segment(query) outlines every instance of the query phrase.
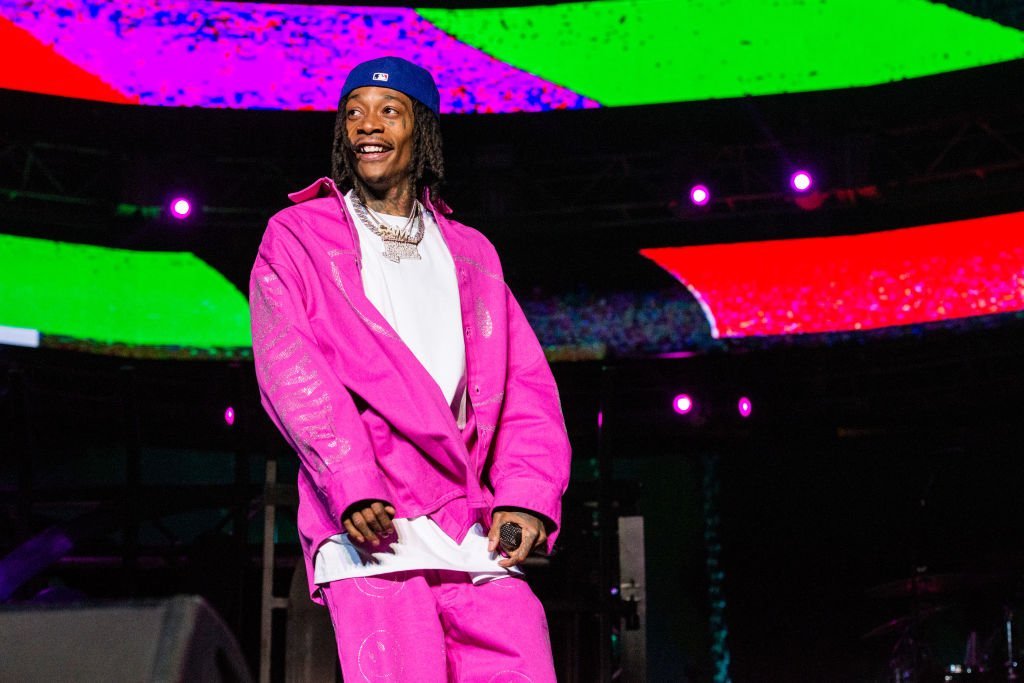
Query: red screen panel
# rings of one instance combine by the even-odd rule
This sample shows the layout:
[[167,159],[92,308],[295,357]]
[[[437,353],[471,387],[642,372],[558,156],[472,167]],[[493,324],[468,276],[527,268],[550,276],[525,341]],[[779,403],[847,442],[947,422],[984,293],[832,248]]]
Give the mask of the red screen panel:
[[47,46],[27,31],[0,17],[0,64],[17,65],[16,68],[5,68],[0,83],[3,88],[89,99],[99,101],[122,103],[138,103],[138,98],[125,95],[93,74],[58,54],[52,46]]
[[701,303],[716,338],[864,330],[1024,310],[1024,212],[858,235],[710,245],[643,249],[641,254],[658,264],[686,286]]

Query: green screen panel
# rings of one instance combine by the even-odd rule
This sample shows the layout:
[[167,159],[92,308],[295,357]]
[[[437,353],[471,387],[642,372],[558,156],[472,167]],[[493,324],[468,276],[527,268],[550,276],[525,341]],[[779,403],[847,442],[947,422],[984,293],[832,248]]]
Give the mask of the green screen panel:
[[464,10],[418,9],[420,14],[453,36],[489,54],[610,106],[632,105],[833,89],[872,85],[1024,58],[1024,32],[926,0],[723,0],[700,2],[673,0],[612,0],[527,7]]
[[189,252],[142,252],[14,236],[0,234],[0,325],[38,330],[45,337],[87,341],[94,345],[149,346],[213,350],[251,347],[247,299],[219,272]]

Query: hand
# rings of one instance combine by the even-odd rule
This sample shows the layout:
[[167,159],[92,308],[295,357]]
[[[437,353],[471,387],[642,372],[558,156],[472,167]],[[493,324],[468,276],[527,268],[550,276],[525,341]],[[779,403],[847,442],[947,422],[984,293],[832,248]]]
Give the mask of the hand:
[[368,541],[378,547],[381,539],[393,533],[394,529],[392,520],[397,511],[392,505],[383,501],[364,500],[352,505],[346,511],[346,516],[341,520],[351,539],[359,543],[364,543]]
[[499,547],[499,541],[500,527],[507,522],[517,523],[522,529],[522,541],[519,547],[509,553],[509,557],[499,561],[499,565],[506,568],[522,563],[533,549],[544,544],[547,539],[547,534],[544,524],[540,518],[526,512],[514,510],[500,510],[493,513],[491,527],[488,534],[488,552],[495,552]]

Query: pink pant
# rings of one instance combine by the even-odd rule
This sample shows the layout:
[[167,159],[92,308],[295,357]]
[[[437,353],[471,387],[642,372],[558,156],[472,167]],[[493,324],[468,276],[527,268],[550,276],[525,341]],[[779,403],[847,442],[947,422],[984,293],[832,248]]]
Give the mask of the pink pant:
[[541,604],[523,579],[505,578],[475,586],[463,573],[432,570],[421,570],[364,578],[344,579],[321,586],[334,624],[343,676],[346,683],[446,683],[450,682],[495,683],[552,683],[556,682],[546,619]]

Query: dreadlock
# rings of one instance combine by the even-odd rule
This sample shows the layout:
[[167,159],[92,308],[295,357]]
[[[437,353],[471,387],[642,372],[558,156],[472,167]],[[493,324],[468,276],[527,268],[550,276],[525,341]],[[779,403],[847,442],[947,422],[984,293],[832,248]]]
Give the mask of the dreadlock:
[[[444,180],[444,164],[439,121],[430,109],[416,99],[410,98],[413,106],[414,122],[413,140],[412,179],[415,184],[415,194],[418,198],[425,187],[429,189],[431,199],[436,201],[439,197],[438,192]],[[346,126],[347,96],[339,105],[335,126],[332,159],[332,178],[340,191],[344,193],[354,188],[362,200],[366,198],[366,187],[355,172],[354,156],[349,145]]]

